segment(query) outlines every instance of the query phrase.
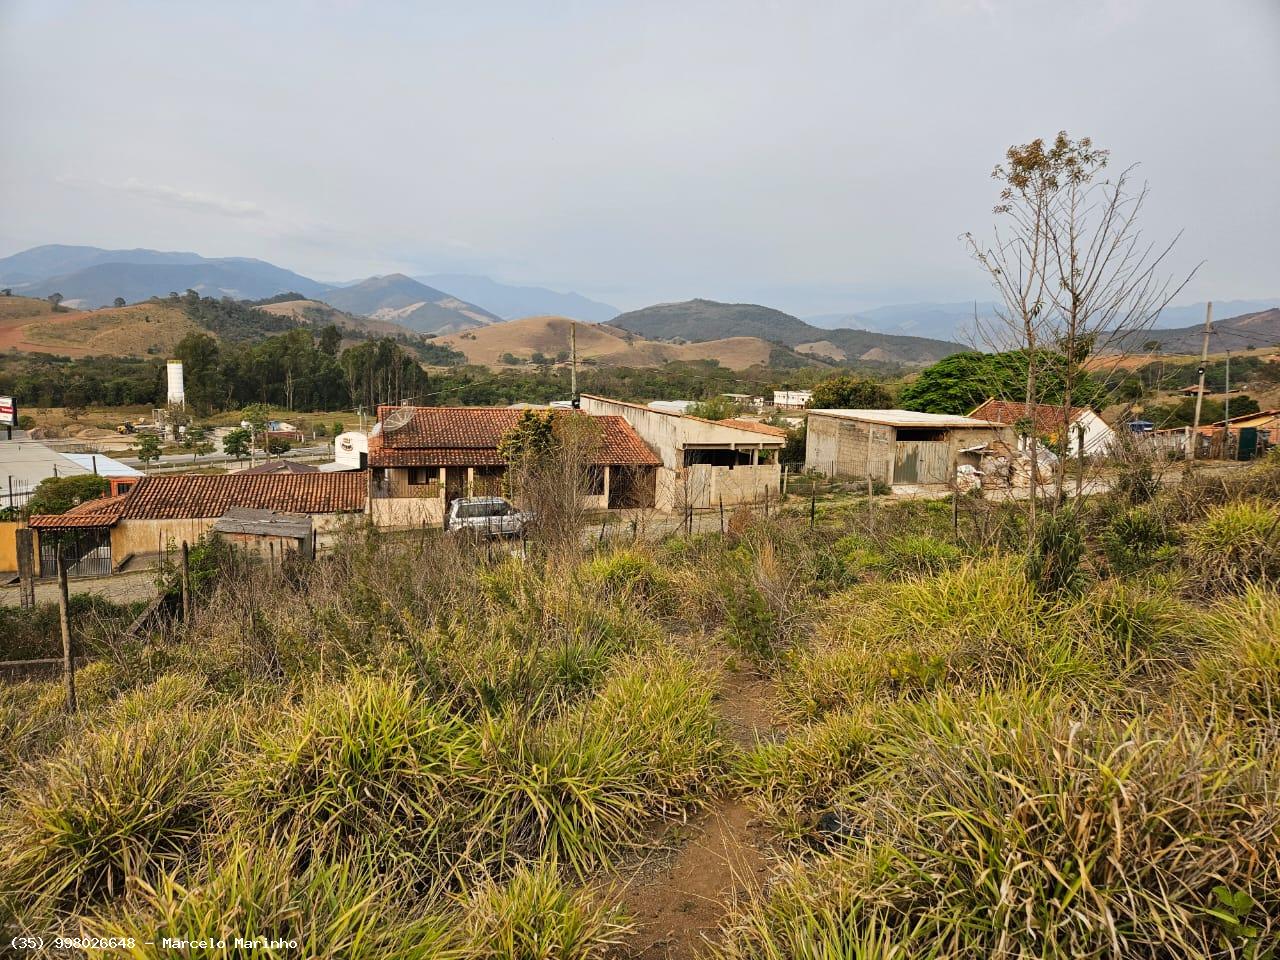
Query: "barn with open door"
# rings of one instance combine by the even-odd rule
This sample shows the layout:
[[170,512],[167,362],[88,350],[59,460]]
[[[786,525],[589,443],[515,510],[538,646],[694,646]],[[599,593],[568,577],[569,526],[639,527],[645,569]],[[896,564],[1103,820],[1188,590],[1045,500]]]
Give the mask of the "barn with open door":
[[831,478],[866,479],[893,487],[946,487],[953,482],[961,451],[983,444],[1013,441],[1013,429],[1003,424],[968,417],[901,410],[819,409],[807,413],[805,469]]

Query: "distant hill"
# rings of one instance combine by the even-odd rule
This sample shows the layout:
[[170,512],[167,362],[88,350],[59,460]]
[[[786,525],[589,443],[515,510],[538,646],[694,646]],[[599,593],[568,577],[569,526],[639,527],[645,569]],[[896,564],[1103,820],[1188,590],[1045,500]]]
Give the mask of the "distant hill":
[[67,273],[29,282],[8,284],[15,294],[43,297],[58,292],[73,305],[91,308],[112,304],[117,297],[134,302],[192,289],[204,296],[257,299],[288,290],[296,290],[308,296],[316,296],[325,292],[326,286],[263,261],[249,259],[227,258],[189,263],[149,263],[101,262]]
[[615,307],[588,298],[574,292],[564,293],[537,286],[514,285],[502,283],[485,276],[458,274],[438,274],[414,278],[421,282],[449,292],[456,296],[480,305],[505,319],[549,315],[562,316],[590,322],[606,322],[621,312]]
[[736,336],[752,336],[778,343],[811,356],[840,361],[874,361],[913,364],[927,364],[969,348],[959,343],[921,337],[894,335],[859,329],[821,329],[783,312],[755,304],[732,304],[697,299],[679,303],[660,304],[620,315],[608,324],[633,332],[650,339],[700,341]]
[[259,304],[257,308],[274,315],[290,317],[301,323],[319,327],[330,325],[378,336],[419,336],[421,335],[400,324],[388,321],[376,320],[342,311],[322,301],[307,299],[296,299]]
[[392,322],[424,334],[451,333],[502,321],[500,317],[483,308],[440,290],[426,285],[402,274],[391,274],[386,276],[369,278],[351,286],[330,290],[322,299],[332,306],[344,311],[373,319]]
[[109,262],[143,264],[192,264],[204,262],[206,258],[192,252],[159,251],[147,249],[114,250],[82,245],[51,244],[31,248],[0,260],[0,284],[9,285],[34,282],[79,271],[91,266]]
[[73,357],[96,355],[168,357],[184,335],[203,329],[188,314],[182,305],[168,301],[146,302],[124,307],[90,311],[56,310],[45,300],[12,296],[0,298],[0,351],[14,349],[29,353],[45,353]]
[[[1237,352],[1280,345],[1280,307],[1213,321],[1209,351],[1216,353],[1227,351]],[[1173,329],[1154,329],[1131,334],[1104,342],[1101,346],[1102,352],[1112,353],[1125,352],[1130,353],[1199,354],[1203,340],[1203,317],[1199,323]]]
[[[757,337],[744,336],[714,339],[696,343],[678,344],[645,339],[620,328],[604,324],[578,323],[576,335],[579,363],[607,366],[652,367],[674,361],[715,360],[726,368],[740,370],[759,365],[780,364],[815,365],[817,361],[799,356],[787,349]],[[465,354],[469,362],[494,367],[518,365],[529,362],[536,353],[553,360],[569,357],[572,322],[569,318],[549,316],[527,318],[499,323],[438,338],[432,342],[444,345]]]

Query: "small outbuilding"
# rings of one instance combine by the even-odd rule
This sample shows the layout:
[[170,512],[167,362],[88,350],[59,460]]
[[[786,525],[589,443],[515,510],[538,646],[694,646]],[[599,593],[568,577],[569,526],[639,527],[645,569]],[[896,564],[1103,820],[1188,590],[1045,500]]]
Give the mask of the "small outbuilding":
[[313,527],[310,515],[242,507],[231,507],[215,521],[211,529],[229,542],[265,558],[283,558],[288,553],[294,553],[309,560],[313,555]]
[[831,478],[868,479],[891,486],[949,486],[954,480],[959,463],[976,464],[974,449],[1001,443],[1011,445],[1014,441],[1013,428],[1003,424],[969,417],[890,409],[816,409],[808,412],[805,469]]

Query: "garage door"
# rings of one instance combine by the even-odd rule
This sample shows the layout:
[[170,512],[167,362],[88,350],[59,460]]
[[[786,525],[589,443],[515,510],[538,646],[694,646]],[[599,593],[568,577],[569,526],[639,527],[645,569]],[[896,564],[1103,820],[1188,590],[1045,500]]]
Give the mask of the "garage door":
[[946,484],[950,482],[949,459],[949,443],[944,441],[900,441],[895,444],[894,484]]

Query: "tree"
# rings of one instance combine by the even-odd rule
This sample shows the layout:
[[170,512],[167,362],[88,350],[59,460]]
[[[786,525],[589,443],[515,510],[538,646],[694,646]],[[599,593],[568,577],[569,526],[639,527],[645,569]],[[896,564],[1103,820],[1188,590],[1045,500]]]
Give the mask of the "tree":
[[153,433],[145,433],[139,435],[135,443],[137,458],[145,465],[156,461],[160,458],[162,451],[162,445],[160,436]]
[[114,307],[119,308],[126,306],[126,302],[125,298],[117,296],[119,297],[114,298],[113,305]]
[[94,473],[61,477],[50,477],[40,482],[28,502],[27,509],[30,514],[61,514],[81,503],[100,498],[107,492],[109,485],[107,479]]
[[241,411],[241,417],[243,422],[247,423],[250,434],[250,441],[251,447],[258,442],[258,435],[264,433],[270,418],[269,409],[265,404],[257,403],[245,406]]
[[820,382],[814,386],[812,399],[808,406],[815,409],[884,409],[893,406],[893,400],[889,391],[879,383],[868,379],[848,374],[829,378]]
[[727,397],[718,396],[694,404],[686,411],[689,415],[709,420],[719,421],[736,417],[741,412],[737,404]]
[[273,456],[280,456],[286,453],[292,448],[292,444],[286,439],[282,437],[269,437],[266,443],[266,449],[267,453]]
[[48,295],[47,300],[56,309],[58,308],[64,298],[60,292],[55,292]]
[[548,550],[577,550],[594,483],[600,479],[596,463],[601,437],[600,423],[594,418],[579,414],[526,410],[499,443],[498,450],[507,465],[504,481],[509,494],[533,513],[538,537]]
[[[1186,281],[1174,286],[1156,276],[1173,243],[1153,255],[1153,247],[1143,245],[1137,219],[1148,190],[1131,191],[1129,182],[1132,166],[1115,181],[1094,180],[1108,162],[1109,152],[1095,147],[1089,138],[1073,140],[1063,131],[1050,143],[1042,139],[1010,147],[991,175],[1002,185],[993,213],[999,218],[990,241],[980,241],[971,233],[964,234],[970,253],[987,274],[999,298],[993,318],[978,322],[993,346],[1025,349],[1028,361],[1021,399],[1030,407],[1044,400],[1038,377],[1042,346],[1065,358],[1061,403],[1064,418],[1079,401],[1075,387],[1083,378],[1086,361],[1108,343],[1146,329]],[[1035,544],[1037,477],[1033,468],[1028,501],[1028,551]],[[1066,464],[1061,459],[1055,475],[1054,510],[1061,503]],[[1031,436],[1029,453],[1036,460],[1037,439]]]
[[232,430],[225,434],[223,440],[223,450],[225,454],[232,457],[238,461],[248,458],[251,453],[252,436],[249,429],[241,427]]
[[342,335],[335,325],[330,324],[326,326],[321,330],[319,338],[319,350],[330,357],[336,357],[338,353],[338,349],[341,343]]
[[[898,403],[904,409],[943,414],[966,415],[988,398],[1021,401],[1031,361],[1028,351],[1014,350],[1000,353],[965,352],[951,355],[923,370],[900,391]],[[1064,393],[1065,357],[1051,350],[1038,350],[1034,359],[1037,376],[1037,388],[1043,402],[1058,403]],[[1088,406],[1106,400],[1106,386],[1087,374],[1076,382],[1076,406]]]

